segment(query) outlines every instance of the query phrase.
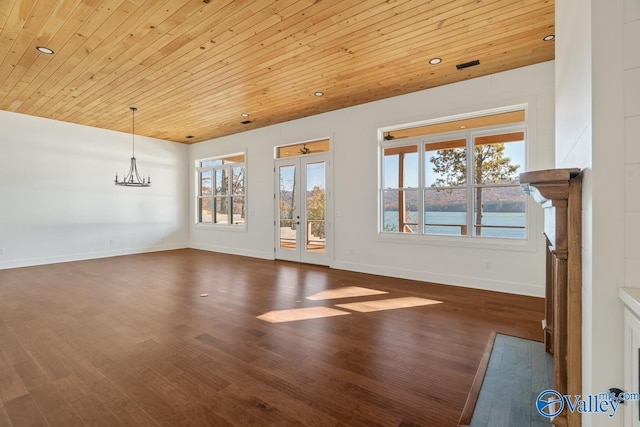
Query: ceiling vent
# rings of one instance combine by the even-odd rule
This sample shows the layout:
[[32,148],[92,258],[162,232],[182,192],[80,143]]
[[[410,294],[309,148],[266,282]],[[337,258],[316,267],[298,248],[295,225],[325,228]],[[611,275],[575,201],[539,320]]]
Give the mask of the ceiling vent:
[[465,63],[457,64],[456,67],[458,70],[474,66],[481,64],[479,60],[474,60]]

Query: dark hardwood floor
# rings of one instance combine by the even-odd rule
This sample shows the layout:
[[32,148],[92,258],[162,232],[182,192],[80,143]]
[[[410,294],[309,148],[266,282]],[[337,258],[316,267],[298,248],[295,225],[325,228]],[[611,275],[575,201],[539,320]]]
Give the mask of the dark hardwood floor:
[[[543,299],[539,299],[341,271],[301,264],[262,260],[187,249],[0,271],[0,426],[73,426],[77,425],[132,426],[292,426],[456,426],[491,331],[532,339],[542,340]],[[338,316],[274,323],[256,318],[266,312],[322,306],[342,311]],[[339,307],[335,304],[405,298],[438,300],[442,303],[368,312]],[[324,290],[356,286],[388,293],[319,300],[306,299]]]

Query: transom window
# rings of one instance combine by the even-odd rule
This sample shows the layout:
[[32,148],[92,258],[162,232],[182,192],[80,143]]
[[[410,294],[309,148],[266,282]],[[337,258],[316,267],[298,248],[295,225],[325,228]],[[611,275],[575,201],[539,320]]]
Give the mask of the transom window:
[[387,133],[381,145],[381,232],[386,233],[523,239],[527,237],[526,197],[519,184],[519,174],[525,170],[526,127],[516,123],[505,126],[496,125],[468,129],[464,123],[456,125],[457,132],[438,133],[412,138],[395,138],[391,132]]
[[244,152],[225,156],[198,160],[196,166],[198,192],[197,197],[197,223],[233,226],[244,226],[246,222],[245,156]]

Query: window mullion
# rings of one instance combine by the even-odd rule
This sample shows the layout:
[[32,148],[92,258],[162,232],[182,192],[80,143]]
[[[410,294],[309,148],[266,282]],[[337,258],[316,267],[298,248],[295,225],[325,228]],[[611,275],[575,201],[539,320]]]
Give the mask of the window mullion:
[[425,145],[424,141],[421,141],[418,148],[418,171],[419,175],[418,180],[418,187],[419,191],[417,199],[418,206],[417,211],[418,216],[417,220],[419,232],[417,233],[420,235],[424,235],[425,228],[424,224],[425,220],[425,201],[424,197],[425,193],[425,172]]

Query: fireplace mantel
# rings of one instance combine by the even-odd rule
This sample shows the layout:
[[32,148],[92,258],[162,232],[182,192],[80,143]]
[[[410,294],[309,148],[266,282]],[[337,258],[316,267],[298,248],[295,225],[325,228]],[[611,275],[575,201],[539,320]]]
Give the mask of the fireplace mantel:
[[[524,191],[542,205],[544,212],[544,233],[547,243],[545,297],[545,318],[543,322],[545,349],[554,355],[554,389],[561,394],[582,395],[581,369],[582,285],[581,249],[582,213],[581,190],[581,169],[552,169],[524,173],[520,175],[520,182]],[[582,424],[580,414],[565,410],[551,421],[557,427],[578,427]]]

